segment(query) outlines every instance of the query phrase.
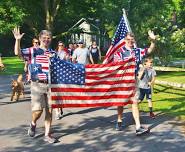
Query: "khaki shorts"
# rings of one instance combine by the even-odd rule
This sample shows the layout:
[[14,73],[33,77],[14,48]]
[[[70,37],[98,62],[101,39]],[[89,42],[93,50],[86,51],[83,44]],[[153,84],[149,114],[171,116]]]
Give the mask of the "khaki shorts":
[[50,99],[50,94],[48,84],[35,82],[31,82],[31,107],[32,111],[44,110],[42,109],[45,108],[50,108],[51,103],[49,99]]

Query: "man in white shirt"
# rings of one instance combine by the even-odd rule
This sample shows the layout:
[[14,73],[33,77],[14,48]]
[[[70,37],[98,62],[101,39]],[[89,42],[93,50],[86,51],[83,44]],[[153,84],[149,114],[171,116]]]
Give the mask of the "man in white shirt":
[[[89,63],[89,58],[90,54],[89,50],[88,49],[84,47],[84,43],[81,39],[78,43],[78,48],[75,49],[73,54],[72,57],[72,62],[75,63],[84,64],[85,65]],[[91,61],[93,59],[91,58],[90,58]]]

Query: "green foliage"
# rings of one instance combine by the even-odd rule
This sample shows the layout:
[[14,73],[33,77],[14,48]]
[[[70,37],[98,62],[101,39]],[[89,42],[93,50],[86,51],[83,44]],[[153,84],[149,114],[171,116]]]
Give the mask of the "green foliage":
[[172,53],[178,54],[175,56],[183,57],[181,56],[185,56],[185,35],[184,37],[185,33],[185,28],[181,29],[179,29],[176,31],[172,33],[171,40],[171,44],[173,47],[174,52]]
[[[6,0],[2,0],[0,4],[0,33],[4,34],[11,33],[12,28],[16,25],[21,25],[21,31],[26,33],[24,37],[22,42],[23,46],[29,46],[26,44],[30,44],[31,38],[37,36],[40,30],[50,27],[56,39],[54,41],[60,40],[64,40],[69,41],[71,32],[69,30],[76,22],[82,18],[86,18],[92,23],[99,27],[101,31],[101,36],[105,36],[107,32],[112,39],[116,28],[122,15],[122,8],[125,8],[127,11],[127,15],[130,22],[131,27],[136,36],[138,46],[143,47],[148,46],[149,41],[148,40],[147,31],[152,28],[156,33],[160,35],[160,39],[158,45],[156,53],[159,56],[165,57],[168,61],[169,56],[176,54],[174,53],[180,51],[173,47],[178,42],[174,40],[174,34],[177,38],[180,32],[176,32],[176,34],[172,33],[179,29],[170,29],[171,25],[171,15],[174,9],[178,10],[177,11],[178,20],[178,28],[182,29],[184,26],[185,20],[184,22],[185,17],[184,0],[154,0],[156,1],[150,0],[146,1],[142,0],[119,0],[115,1],[109,0],[82,0],[78,1],[74,0],[36,0],[28,1],[22,0],[16,1]],[[7,50],[13,49],[6,43],[2,43],[6,45],[6,49],[0,45],[0,49]],[[179,50],[184,50],[182,44]],[[50,18],[46,18],[48,13],[50,14]],[[11,45],[13,40],[11,40],[12,36],[10,37]],[[180,43],[184,40],[180,39]]]
[[14,1],[13,2],[10,0],[1,0],[0,7],[0,34],[5,34],[10,33],[10,32],[16,25],[20,25],[23,21],[24,18],[26,14],[25,14],[23,9],[17,5],[18,3]]
[[185,27],[185,0],[180,0],[179,5],[179,19],[180,27]]

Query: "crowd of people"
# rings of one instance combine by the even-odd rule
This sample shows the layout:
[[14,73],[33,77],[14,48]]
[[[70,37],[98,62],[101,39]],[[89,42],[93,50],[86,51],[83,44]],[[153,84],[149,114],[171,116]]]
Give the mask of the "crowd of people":
[[[50,46],[52,39],[52,33],[47,30],[42,30],[39,35],[39,39],[33,38],[33,46],[28,48],[22,49],[20,47],[20,43],[22,38],[24,34],[19,32],[21,31],[17,26],[13,31],[14,36],[15,40],[15,45],[14,49],[15,55],[19,56],[25,60],[25,71],[28,72],[28,79],[31,80],[31,99],[32,117],[32,121],[30,122],[30,126],[28,130],[28,135],[32,137],[35,136],[37,120],[39,119],[44,109],[45,109],[45,133],[44,140],[50,143],[54,143],[57,142],[57,139],[51,135],[52,112],[51,103],[49,99],[50,94],[49,89],[48,81],[49,65],[47,67],[45,63],[39,63],[45,71],[46,76],[45,79],[40,80],[33,76],[33,73],[30,73],[27,67],[35,64],[38,56],[43,58],[47,61],[48,57],[55,56],[59,58],[73,63],[88,64],[96,64],[100,62],[101,58],[101,52],[95,41],[93,41],[91,46],[85,47],[83,40],[80,40],[75,44],[70,43],[66,49],[64,42],[59,41],[55,50],[51,49]],[[146,59],[145,65],[139,70],[139,65],[141,64],[144,57],[152,52],[154,48],[155,44],[155,35],[151,32],[149,32],[149,36],[151,41],[150,47],[148,49],[134,48],[135,38],[132,33],[127,33],[125,40],[126,44],[123,48],[114,53],[114,62],[123,61],[131,57],[135,57],[137,66],[136,67],[136,76],[137,84],[135,96],[133,98],[132,111],[136,126],[136,135],[141,135],[150,131],[148,128],[141,125],[140,120],[139,110],[138,103],[142,101],[145,95],[146,95],[149,103],[150,115],[152,118],[156,118],[152,110],[151,93],[151,87],[154,81],[156,73],[152,68],[152,59]],[[119,106],[117,110],[118,115],[116,126],[116,130],[121,131],[123,124],[122,120],[123,112],[123,106]],[[56,109],[56,119],[61,119],[63,112],[62,108],[58,108],[60,109]],[[141,89],[142,94],[138,95]]]

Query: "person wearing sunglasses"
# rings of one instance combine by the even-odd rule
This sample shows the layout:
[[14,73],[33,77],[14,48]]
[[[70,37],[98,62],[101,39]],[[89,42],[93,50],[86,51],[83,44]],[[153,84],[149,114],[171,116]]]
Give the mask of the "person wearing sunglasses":
[[12,30],[15,40],[14,53],[25,60],[29,58],[30,59],[29,68],[29,73],[31,80],[31,88],[30,86],[31,94],[31,101],[32,119],[30,123],[30,126],[28,130],[28,134],[30,137],[34,137],[36,133],[36,128],[38,119],[40,118],[43,112],[44,109],[45,111],[45,120],[44,122],[45,126],[45,130],[44,141],[51,143],[54,143],[58,141],[55,137],[53,137],[51,133],[52,115],[52,110],[51,105],[52,103],[50,99],[50,94],[48,81],[49,67],[49,57],[56,55],[56,52],[51,49],[50,46],[52,39],[52,34],[50,31],[46,30],[42,30],[39,34],[39,40],[40,44],[39,47],[33,47],[25,48],[21,49],[20,45],[22,37],[23,37],[24,33],[21,33],[19,27],[15,27],[13,31]]
[[[61,59],[62,60],[64,60],[68,61],[69,59],[69,55],[66,48],[65,49],[65,44],[61,41],[59,41],[57,46],[55,50],[57,54],[57,57]],[[55,108],[55,118],[56,120],[60,120],[63,116],[63,109],[61,108]]]

